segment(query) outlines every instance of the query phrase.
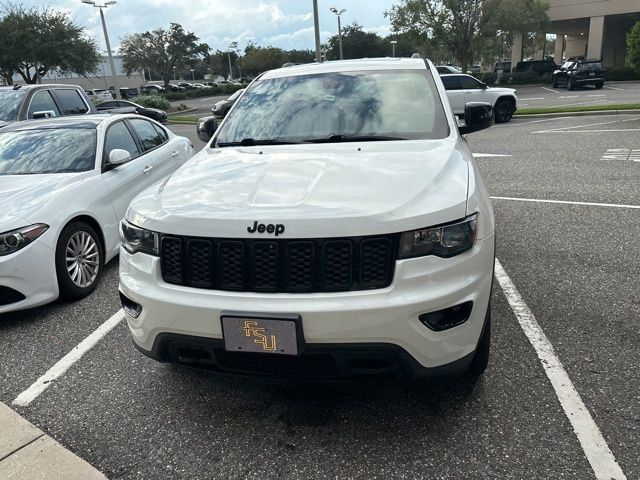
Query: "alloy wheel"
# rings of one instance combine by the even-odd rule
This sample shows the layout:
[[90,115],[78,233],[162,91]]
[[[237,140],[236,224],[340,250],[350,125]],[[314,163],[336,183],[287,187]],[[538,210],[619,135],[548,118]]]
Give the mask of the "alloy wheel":
[[74,284],[80,288],[86,288],[91,286],[95,281],[98,275],[100,267],[99,249],[96,240],[87,232],[83,231],[79,231],[73,234],[67,243],[66,252],[66,266],[69,277]]

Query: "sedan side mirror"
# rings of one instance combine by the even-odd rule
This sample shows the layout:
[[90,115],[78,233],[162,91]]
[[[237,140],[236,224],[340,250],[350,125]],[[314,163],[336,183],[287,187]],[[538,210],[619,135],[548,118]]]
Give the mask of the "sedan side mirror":
[[115,149],[110,152],[109,157],[109,165],[114,167],[123,164],[127,162],[131,159],[131,155],[128,151],[121,149]]
[[493,107],[488,103],[482,102],[470,102],[465,105],[465,125],[458,128],[462,135],[486,129],[492,126],[494,123]]
[[212,138],[218,126],[217,121],[213,116],[200,118],[197,125],[197,134],[200,140],[206,143]]

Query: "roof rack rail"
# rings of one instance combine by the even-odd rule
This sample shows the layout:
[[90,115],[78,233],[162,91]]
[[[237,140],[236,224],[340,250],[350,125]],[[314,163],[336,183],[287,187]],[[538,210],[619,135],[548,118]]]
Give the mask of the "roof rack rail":
[[13,85],[13,90],[18,90],[23,86],[20,84],[17,84]]
[[282,65],[282,68],[286,68],[298,65],[298,64],[291,62],[287,62]]

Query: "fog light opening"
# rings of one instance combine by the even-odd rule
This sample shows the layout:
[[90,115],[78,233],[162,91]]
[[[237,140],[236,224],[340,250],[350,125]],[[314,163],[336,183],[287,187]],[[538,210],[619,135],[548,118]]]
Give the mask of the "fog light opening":
[[127,315],[133,318],[138,318],[142,312],[142,306],[128,298],[120,292],[120,298],[122,305],[123,309]]
[[420,315],[419,320],[430,329],[438,332],[450,329],[465,323],[469,319],[473,306],[473,302],[469,301],[449,308]]

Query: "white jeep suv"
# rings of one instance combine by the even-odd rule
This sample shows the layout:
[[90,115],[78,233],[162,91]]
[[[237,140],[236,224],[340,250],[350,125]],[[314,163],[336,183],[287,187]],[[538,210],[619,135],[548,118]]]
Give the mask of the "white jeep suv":
[[514,114],[517,110],[517,101],[516,90],[510,88],[496,87],[489,86],[470,75],[460,74],[440,75],[455,115],[464,116],[465,105],[470,102],[486,102],[492,105],[494,109],[495,121],[498,123],[505,123],[511,120]]
[[469,104],[466,109],[466,125],[459,129],[434,65],[419,59],[368,59],[288,67],[263,74],[248,87],[218,129],[213,118],[204,119],[199,126],[201,136],[211,138],[206,148],[160,185],[150,189],[133,201],[121,226],[120,293],[135,347],[154,359],[210,369],[225,373],[333,380],[367,377],[419,378],[470,373],[476,379],[487,367],[490,338],[490,300],[494,259],[494,220],[489,198],[462,133],[479,130],[493,124],[492,107],[487,104]]

